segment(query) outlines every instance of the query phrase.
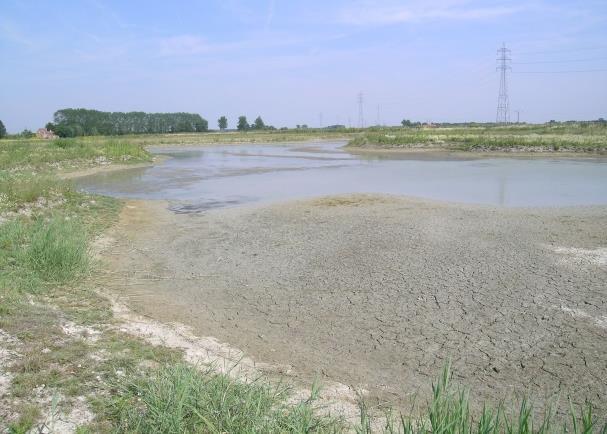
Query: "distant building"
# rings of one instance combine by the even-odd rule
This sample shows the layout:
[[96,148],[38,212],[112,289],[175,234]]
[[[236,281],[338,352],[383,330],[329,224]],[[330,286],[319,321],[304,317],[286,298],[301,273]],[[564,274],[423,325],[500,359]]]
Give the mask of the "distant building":
[[54,139],[59,137],[56,135],[51,131],[45,128],[39,128],[36,133],[36,137],[43,139]]
[[337,125],[330,125],[325,127],[324,129],[331,130],[341,129],[345,129],[345,125],[335,124]]

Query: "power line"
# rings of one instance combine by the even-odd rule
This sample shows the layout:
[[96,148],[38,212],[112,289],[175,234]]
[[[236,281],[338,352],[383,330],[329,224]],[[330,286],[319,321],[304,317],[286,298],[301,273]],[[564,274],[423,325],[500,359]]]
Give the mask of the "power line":
[[607,69],[590,69],[586,70],[573,70],[551,71],[520,71],[512,72],[515,74],[554,74],[575,73],[598,72],[600,72],[607,71]]
[[600,50],[604,49],[607,50],[607,46],[596,46],[594,47],[582,47],[566,49],[562,49],[542,51],[517,51],[517,55],[525,55],[532,54],[530,55],[543,54],[561,53],[566,52],[578,52],[585,51]]
[[502,124],[506,124],[510,122],[510,117],[509,102],[507,82],[507,71],[511,69],[510,64],[511,60],[510,55],[510,50],[506,48],[505,43],[503,43],[502,47],[497,51],[498,55],[497,61],[499,62],[496,69],[500,72],[500,85],[496,117],[496,123]]
[[581,62],[596,61],[607,60],[607,57],[603,57],[599,58],[589,58],[585,59],[563,60],[546,60],[542,61],[522,62],[511,62],[514,64],[533,64],[554,63],[570,63]]

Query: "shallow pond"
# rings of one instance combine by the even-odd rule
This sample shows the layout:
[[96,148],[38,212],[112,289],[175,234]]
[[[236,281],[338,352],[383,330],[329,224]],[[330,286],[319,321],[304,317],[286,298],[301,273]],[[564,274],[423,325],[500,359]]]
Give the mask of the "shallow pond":
[[207,209],[244,203],[273,201],[342,193],[382,193],[406,195],[447,201],[508,206],[555,206],[607,204],[607,158],[568,159],[558,158],[466,158],[443,155],[368,154],[354,155],[342,150],[343,142],[302,144],[238,145],[207,147],[175,147],[155,148],[151,152],[172,157],[155,166],[98,174],[78,179],[76,185],[86,191],[120,197],[170,200],[175,212],[195,212]]

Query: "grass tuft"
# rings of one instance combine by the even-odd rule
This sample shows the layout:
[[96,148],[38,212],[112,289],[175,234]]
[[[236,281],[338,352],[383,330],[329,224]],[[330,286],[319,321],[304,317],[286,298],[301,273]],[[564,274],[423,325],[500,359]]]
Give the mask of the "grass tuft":
[[77,222],[59,217],[54,217],[48,221],[40,219],[35,222],[32,229],[30,241],[24,251],[24,257],[31,267],[44,281],[61,283],[76,278],[88,270],[89,264],[89,258],[86,233],[81,225]]
[[20,414],[19,418],[8,426],[8,433],[13,434],[25,434],[32,431],[34,427],[36,421],[40,416],[40,410],[36,406],[32,405],[25,405],[20,410]]
[[14,210],[22,208],[26,205],[34,203],[40,200],[48,201],[52,199],[60,199],[73,191],[70,183],[47,175],[41,175],[26,173],[2,173],[0,176],[0,210]]
[[52,141],[30,140],[17,140],[3,141],[0,145],[0,170],[20,171],[27,170],[43,171],[77,167],[83,164],[87,165],[103,159],[107,161],[128,162],[146,162],[151,160],[151,155],[143,147],[141,143],[134,143],[99,137],[97,138],[57,139]]
[[159,369],[153,376],[141,376],[132,381],[118,387],[118,395],[109,403],[109,412],[120,432],[162,433],[184,433],[189,432],[230,433],[339,432],[342,426],[337,419],[313,415],[311,400],[295,405],[286,405],[287,389],[274,387],[260,381],[246,384],[210,371],[201,372],[189,365],[178,364]]
[[[543,418],[536,418],[533,406],[527,398],[521,401],[518,412],[512,415],[505,411],[503,403],[495,408],[484,405],[481,413],[475,417],[470,411],[469,396],[467,390],[455,387],[451,383],[452,374],[450,364],[446,364],[441,375],[432,387],[432,399],[416,418],[402,415],[396,417],[389,411],[385,416],[384,434],[491,434],[531,434],[572,433],[576,434],[607,433],[607,422],[602,423],[592,414],[592,406],[588,403],[577,412],[571,404],[570,409],[570,420],[555,420],[555,415],[550,406],[543,410]],[[369,414],[364,402],[360,402],[360,424],[356,429],[357,434],[370,434],[374,432]]]
[[103,150],[106,157],[111,160],[116,160],[127,161],[131,159],[146,161],[150,159],[150,155],[144,148],[139,145],[123,142],[118,142],[110,141],[104,145]]

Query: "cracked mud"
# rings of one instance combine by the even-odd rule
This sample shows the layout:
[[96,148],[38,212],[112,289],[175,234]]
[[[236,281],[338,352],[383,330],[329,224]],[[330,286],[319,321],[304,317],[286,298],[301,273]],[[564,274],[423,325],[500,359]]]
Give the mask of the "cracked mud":
[[564,404],[569,393],[575,404],[590,398],[604,413],[607,409],[607,267],[602,259],[607,245],[607,211],[605,207],[526,209],[512,209],[450,204],[386,196],[350,195],[268,205],[215,210],[195,215],[176,215],[167,210],[166,202],[130,201],[112,235],[115,240],[103,256],[109,267],[105,285],[137,311],[162,321],[188,324],[201,336],[212,336],[241,350],[255,361],[290,367],[291,376],[308,383],[318,376],[369,391],[369,396],[401,406],[416,394],[425,401],[432,381],[450,357],[458,383],[471,387],[473,396],[494,401],[529,392],[539,405],[559,393]]

